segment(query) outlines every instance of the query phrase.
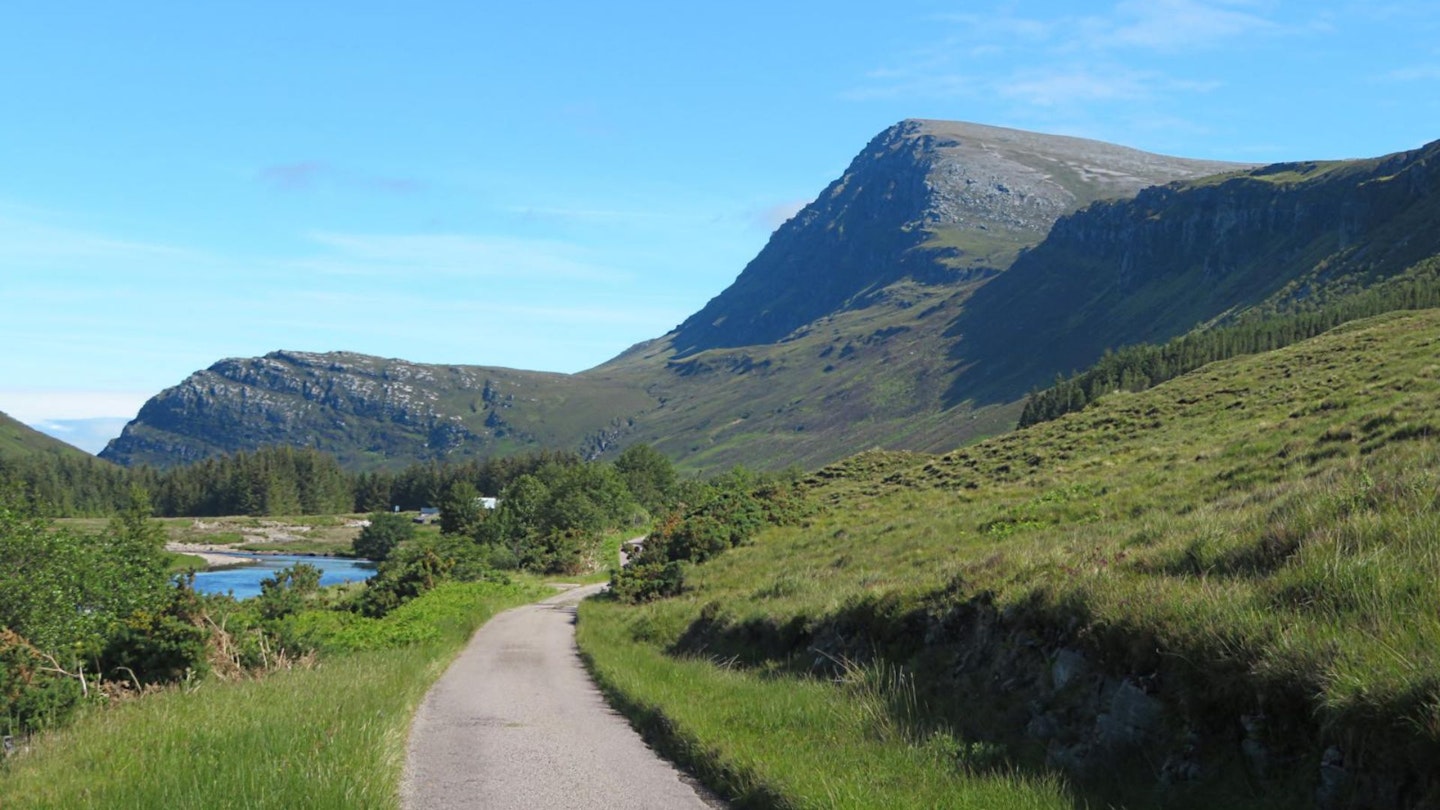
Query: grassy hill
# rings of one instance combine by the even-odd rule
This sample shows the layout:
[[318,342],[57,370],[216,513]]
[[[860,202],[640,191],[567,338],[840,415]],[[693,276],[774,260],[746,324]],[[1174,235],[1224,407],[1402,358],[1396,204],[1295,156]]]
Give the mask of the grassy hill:
[[[823,508],[803,525],[766,531],[756,541],[690,570],[684,595],[644,606],[594,605],[581,614],[593,640],[586,650],[630,705],[678,719],[670,736],[734,786],[757,791],[799,791],[777,767],[736,754],[756,731],[704,716],[658,686],[667,677],[741,683],[745,689],[827,689],[851,696],[855,669],[879,673],[879,707],[863,735],[890,729],[919,750],[941,732],[954,756],[931,757],[936,779],[962,782],[993,770],[1065,775],[1076,801],[1127,807],[1429,807],[1440,800],[1440,613],[1440,471],[1440,310],[1367,319],[1275,352],[1219,362],[1143,393],[1110,395],[1089,409],[940,456],[867,452],[821,470],[811,480],[811,497]],[[763,732],[800,756],[814,733],[780,723]],[[799,807],[826,803],[814,795],[790,797]]]
[[1,412],[0,414],[0,459],[12,460],[42,453],[55,453],[75,457],[90,457],[85,452],[31,428]]

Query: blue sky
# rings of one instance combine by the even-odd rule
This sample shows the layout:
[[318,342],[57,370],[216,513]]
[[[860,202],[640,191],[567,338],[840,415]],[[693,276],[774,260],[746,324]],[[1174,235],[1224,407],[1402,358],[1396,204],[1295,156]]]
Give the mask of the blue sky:
[[788,214],[818,193],[878,131],[906,117],[946,118],[1091,137],[1173,155],[1252,161],[1373,156],[1440,140],[1440,3],[1171,0],[1077,4],[1054,2],[634,2],[58,3],[14,0],[0,8],[0,327],[0,409],[30,423],[132,415],[146,398],[223,357],[259,355],[274,349],[349,350],[419,361],[578,371],[669,329],[726,286]]

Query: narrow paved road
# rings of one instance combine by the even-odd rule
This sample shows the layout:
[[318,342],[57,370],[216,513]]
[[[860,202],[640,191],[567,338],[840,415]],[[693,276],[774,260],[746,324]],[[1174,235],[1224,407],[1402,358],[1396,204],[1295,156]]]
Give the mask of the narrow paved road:
[[577,602],[604,587],[599,585],[566,591],[539,603],[510,610],[493,618],[473,637],[465,650],[427,695],[411,729],[402,793],[403,805],[411,810],[443,810],[447,808],[534,808],[544,810],[607,808],[651,808],[667,810],[724,806],[713,799],[704,799],[672,765],[655,755],[621,717],[607,706],[580,663],[574,639],[574,619]]

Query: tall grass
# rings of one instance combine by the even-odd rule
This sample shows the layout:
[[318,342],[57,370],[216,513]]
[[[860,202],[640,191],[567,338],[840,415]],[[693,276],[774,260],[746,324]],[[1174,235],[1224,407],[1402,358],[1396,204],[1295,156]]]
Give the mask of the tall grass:
[[630,622],[637,614],[613,603],[591,601],[581,606],[578,640],[596,678],[613,701],[670,755],[698,770],[710,784],[740,807],[824,808],[969,808],[996,810],[1072,807],[1063,787],[1055,778],[1026,776],[990,767],[996,759],[985,745],[966,744],[941,728],[922,733],[895,719],[893,702],[914,702],[905,679],[885,670],[851,669],[843,680],[829,681],[747,671],[700,659],[669,659],[652,646],[633,640]]
[[[727,678],[801,692],[819,686],[786,674],[812,671],[816,651],[873,656],[920,672],[925,713],[979,726],[985,739],[1020,740],[1004,758],[1037,766],[1046,752],[1025,749],[1027,720],[1045,709],[1044,675],[1006,669],[1005,677],[1033,687],[1024,697],[1002,689],[979,702],[964,690],[979,682],[956,671],[985,641],[950,621],[984,613],[993,653],[1001,658],[1036,643],[1078,650],[1110,679],[1151,677],[1175,725],[1171,751],[1151,750],[1157,763],[1188,745],[1185,729],[1220,729],[1204,741],[1207,775],[1139,806],[1244,794],[1252,807],[1294,802],[1295,784],[1313,792],[1320,755],[1332,744],[1404,777],[1440,802],[1433,765],[1440,753],[1440,581],[1440,311],[1378,317],[1273,353],[1217,363],[1143,393],[1117,393],[1084,411],[937,457],[867,453],[814,475],[811,497],[828,507],[802,525],[768,530],[755,541],[686,572],[687,593],[638,608],[587,607],[591,655],[612,687],[678,724],[699,760],[729,747],[727,726],[681,718],[715,710],[663,685],[667,677],[696,689],[729,689]],[[1234,729],[1263,711],[1275,735],[1266,741],[1293,772],[1263,784],[1226,776],[1225,746],[1240,760]],[[769,731],[795,747],[832,744],[831,729],[806,726],[802,717]],[[728,769],[790,797],[790,776],[733,764]],[[1145,765],[1122,773],[1139,795],[1156,788],[1161,775]],[[732,662],[744,671],[726,672],[685,654]],[[826,786],[806,785],[792,795],[825,796]],[[882,781],[890,771],[877,765],[867,772]],[[621,657],[600,647],[637,648]],[[1048,670],[1043,650],[1033,669]],[[1075,727],[1073,740],[1094,730]]]
[[0,808],[49,808],[391,808],[396,806],[408,724],[422,697],[474,630],[499,610],[535,599],[541,592],[534,585],[446,584],[411,603],[408,613],[423,615],[438,630],[419,644],[323,657],[313,668],[276,672],[262,679],[225,683],[210,681],[90,712],[69,728],[35,739],[32,750],[10,757],[0,775]]

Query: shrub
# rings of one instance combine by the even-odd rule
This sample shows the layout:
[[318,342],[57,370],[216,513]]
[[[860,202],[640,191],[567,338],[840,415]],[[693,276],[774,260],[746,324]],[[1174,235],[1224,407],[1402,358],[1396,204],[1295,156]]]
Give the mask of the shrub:
[[448,581],[508,581],[507,577],[496,572],[490,564],[491,550],[478,545],[468,537],[442,535],[438,537],[419,537],[396,548],[367,583],[365,589],[356,601],[356,609],[365,616],[378,617]]
[[635,604],[677,595],[684,590],[684,563],[673,561],[664,563],[632,564],[611,574],[610,591],[620,601]]
[[57,725],[65,720],[83,699],[83,688],[78,680],[58,671],[53,661],[42,654],[36,647],[8,628],[0,628],[0,721],[6,734],[20,734]]
[[160,612],[141,610],[127,618],[109,640],[102,657],[105,668],[109,672],[130,677],[141,683],[171,682],[205,675],[209,669],[207,650],[210,632],[204,622],[204,605],[193,589],[193,574],[174,588],[170,601]]
[[321,575],[320,569],[306,563],[296,563],[260,581],[261,593],[256,599],[256,606],[265,619],[277,619],[298,612],[310,598],[318,591]]
[[413,538],[415,534],[414,524],[410,519],[397,513],[378,512],[369,516],[369,525],[365,526],[353,542],[352,547],[355,554],[378,563],[386,560],[393,549],[401,543]]

